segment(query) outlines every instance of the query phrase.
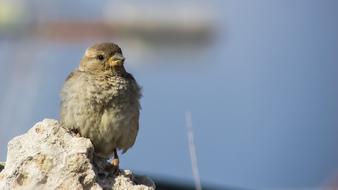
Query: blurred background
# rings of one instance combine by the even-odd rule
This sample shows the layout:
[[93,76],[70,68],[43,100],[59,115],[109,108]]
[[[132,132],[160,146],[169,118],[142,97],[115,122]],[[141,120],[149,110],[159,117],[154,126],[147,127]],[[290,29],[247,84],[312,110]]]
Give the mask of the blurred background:
[[122,157],[122,168],[128,168],[165,182],[193,187],[193,178],[189,154],[185,115],[186,110],[191,111],[200,177],[205,189],[239,188],[248,189],[316,189],[338,184],[338,40],[338,0],[212,0],[208,1],[196,0],[176,1],[137,0],[128,1],[52,0],[48,1],[0,0],[0,160],[6,160],[7,143],[12,138],[25,132],[43,118],[59,118],[59,92],[66,77],[78,64],[86,48],[96,42],[111,41],[120,44],[126,58],[126,67],[143,87],[141,126],[136,145]]

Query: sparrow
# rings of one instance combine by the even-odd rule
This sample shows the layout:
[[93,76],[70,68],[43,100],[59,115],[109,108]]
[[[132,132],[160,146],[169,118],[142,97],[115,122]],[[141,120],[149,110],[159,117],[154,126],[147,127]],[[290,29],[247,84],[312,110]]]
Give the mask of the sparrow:
[[119,158],[116,150],[120,150],[124,153],[134,145],[138,132],[139,124],[141,89],[132,74],[128,73],[124,66],[125,59],[119,46],[113,43],[98,43],[88,48],[81,60],[78,68],[71,72],[65,81],[61,93],[61,102],[60,115],[61,125],[65,128],[77,133],[83,137],[89,138],[93,144],[95,155],[101,158],[108,159],[113,156],[112,164],[119,172]]

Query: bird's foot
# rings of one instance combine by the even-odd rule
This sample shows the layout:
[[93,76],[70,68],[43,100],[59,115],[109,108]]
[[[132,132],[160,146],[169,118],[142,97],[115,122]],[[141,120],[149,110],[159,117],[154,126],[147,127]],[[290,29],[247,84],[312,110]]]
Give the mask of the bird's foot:
[[112,164],[110,164],[105,167],[105,171],[112,174],[115,177],[119,176],[121,173],[120,169],[119,168],[119,160],[117,159],[113,159],[111,163]]
[[115,168],[114,172],[113,173],[114,177],[116,177],[122,174],[121,173],[121,172],[119,168]]
[[121,172],[119,168],[119,159],[113,159],[112,162],[111,162],[114,169],[114,176],[118,176],[122,173]]
[[80,133],[79,133],[78,129],[75,129],[73,128],[69,130],[72,135],[77,137],[81,137]]

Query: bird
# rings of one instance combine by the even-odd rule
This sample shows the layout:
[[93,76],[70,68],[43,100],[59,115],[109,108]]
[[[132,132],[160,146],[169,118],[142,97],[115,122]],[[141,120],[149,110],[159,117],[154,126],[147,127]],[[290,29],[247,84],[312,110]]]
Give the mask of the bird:
[[67,77],[61,90],[60,122],[63,127],[69,130],[77,133],[81,136],[90,139],[94,147],[94,154],[101,158],[108,159],[113,156],[112,165],[118,173],[120,163],[117,151],[121,150],[123,154],[134,145],[139,130],[140,104],[140,99],[142,95],[141,88],[138,84],[133,75],[127,72],[124,66],[125,58],[122,53],[121,49],[117,44],[108,42],[97,43],[86,49],[78,67]]

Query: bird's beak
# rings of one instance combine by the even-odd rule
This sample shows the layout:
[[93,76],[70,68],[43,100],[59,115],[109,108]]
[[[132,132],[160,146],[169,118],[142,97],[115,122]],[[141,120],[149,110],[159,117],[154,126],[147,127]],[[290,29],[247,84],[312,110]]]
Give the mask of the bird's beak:
[[108,61],[109,65],[114,66],[122,66],[124,63],[125,58],[124,58],[122,54],[118,53],[114,54],[111,58],[110,57]]

